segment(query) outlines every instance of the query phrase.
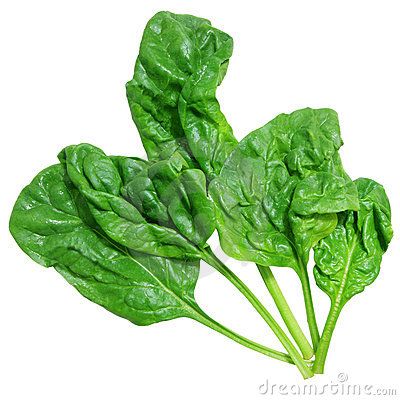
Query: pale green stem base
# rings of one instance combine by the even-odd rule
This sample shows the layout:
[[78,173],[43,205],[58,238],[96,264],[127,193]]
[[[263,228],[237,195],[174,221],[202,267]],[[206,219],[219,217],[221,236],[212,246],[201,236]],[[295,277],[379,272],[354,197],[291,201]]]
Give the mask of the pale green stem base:
[[311,359],[314,354],[313,349],[307,339],[298,323],[285,298],[273,274],[270,267],[268,267],[257,265],[259,271],[279,311],[281,316],[289,331],[299,348],[302,354],[304,359],[308,360]]
[[207,248],[204,252],[203,260],[213,267],[231,282],[247,299],[253,306],[260,315],[267,323],[280,341],[305,379],[313,376],[313,373],[301,355],[286,334],[272,316],[265,308],[259,300],[243,282],[227,267],[214,255],[210,248]]
[[196,315],[196,320],[206,326],[220,333],[238,343],[250,349],[275,359],[288,363],[293,364],[293,361],[289,355],[285,353],[272,349],[250,340],[236,333],[217,322],[200,310],[201,316],[197,317]]
[[300,266],[298,273],[301,282],[303,293],[308,324],[309,326],[310,333],[314,350],[316,353],[320,338],[318,327],[315,314],[311,292],[308,274],[305,266]]
[[313,367],[316,373],[323,373],[328,350],[334,329],[336,325],[339,315],[345,303],[343,300],[343,296],[346,285],[347,279],[347,275],[349,272],[352,258],[351,257],[356,245],[356,239],[352,238],[354,239],[350,245],[349,257],[345,266],[338,292],[337,292],[336,297],[332,302],[331,306],[325,325],[319,346],[318,347],[316,354],[315,362]]
[[331,306],[324,329],[322,334],[316,354],[315,361],[313,367],[314,372],[318,374],[322,374],[324,372],[324,368],[327,355],[333,332],[337,322],[340,312],[341,308],[337,304],[333,303]]

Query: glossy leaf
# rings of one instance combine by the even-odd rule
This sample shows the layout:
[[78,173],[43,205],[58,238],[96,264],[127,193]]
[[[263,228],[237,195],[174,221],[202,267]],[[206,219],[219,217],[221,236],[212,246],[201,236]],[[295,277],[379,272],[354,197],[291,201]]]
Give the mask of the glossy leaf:
[[390,221],[391,217],[389,202],[382,186],[370,179],[361,178],[355,181],[358,191],[360,203],[359,212],[346,211],[339,214],[339,222],[333,233],[321,240],[315,248],[314,255],[315,262],[314,273],[315,279],[320,289],[327,293],[331,300],[331,306],[316,354],[313,369],[316,373],[323,373],[328,350],[335,327],[343,306],[355,295],[361,292],[376,279],[379,273],[382,256],[386,250],[393,234]]
[[195,261],[168,259],[131,252],[109,240],[94,222],[90,215],[89,209],[84,198],[72,185],[65,173],[65,168],[61,165],[55,165],[44,170],[23,190],[14,207],[10,222],[10,230],[21,249],[37,262],[46,267],[54,267],[71,284],[90,300],[102,306],[108,310],[139,325],[144,325],[180,317],[196,318],[198,311],[193,294],[199,271],[199,262]]
[[347,301],[356,294],[361,292],[374,281],[379,273],[382,256],[386,250],[393,234],[390,221],[391,215],[389,202],[382,186],[372,180],[363,178],[355,181],[357,186],[360,199],[360,209],[357,213],[349,211],[340,214],[339,223],[334,231],[320,242],[315,248],[315,262],[314,275],[318,286],[336,303],[338,308],[342,308]]
[[123,182],[115,165],[99,148],[86,144],[68,147],[61,152],[59,158],[65,163],[68,175],[75,186],[88,202],[91,213],[96,221],[110,238],[120,244],[136,251],[154,255],[184,259],[200,257],[197,249],[186,239],[174,230],[163,226],[150,223],[143,217],[137,208],[123,198],[120,194]]
[[330,233],[336,225],[336,213],[348,209],[356,210],[358,206],[357,192],[356,188],[344,171],[337,152],[342,143],[336,113],[328,109],[313,110],[303,109],[288,115],[283,113],[261,128],[251,133],[242,140],[227,160],[219,177],[211,182],[209,191],[217,207],[218,229],[223,250],[229,255],[240,260],[253,261],[264,266],[289,266],[298,271],[301,264],[307,264],[310,249],[323,237]]
[[134,157],[114,156],[109,157],[116,167],[124,185],[138,175],[145,173],[145,172],[150,164],[151,163],[147,161],[139,158]]
[[164,203],[160,200],[152,181],[148,176],[148,165],[146,168],[137,174],[130,176],[129,180],[126,180],[124,185],[121,189],[121,193],[124,198],[135,206],[148,221],[165,226],[171,225],[168,210]]
[[215,229],[215,212],[213,203],[208,199],[206,191],[206,179],[204,173],[198,169],[189,169],[187,165],[179,153],[176,153],[168,160],[157,162],[150,166],[148,170],[148,175],[155,187],[160,199],[168,208],[169,214],[177,230],[188,239],[202,248]]
[[149,164],[146,169],[141,171],[135,176],[131,176],[130,180],[122,187],[121,192],[124,198],[130,202],[141,212],[142,216],[151,221],[175,229],[196,245],[203,247],[215,229],[215,215],[213,203],[208,198],[206,192],[206,179],[202,171],[197,169],[189,169],[188,165],[178,152],[168,159]]
[[95,218],[109,236],[118,242],[134,250],[156,255],[183,258],[196,254],[198,258],[198,252],[190,242],[203,247],[215,228],[215,218],[214,207],[206,194],[206,179],[201,170],[187,169],[188,165],[177,152],[169,159],[150,164],[138,159],[109,158],[99,149],[91,145],[83,144],[65,149],[61,157],[66,163],[68,172],[72,181],[90,201],[92,212]]
[[159,12],[151,19],[145,28],[135,68],[133,79],[126,84],[127,96],[133,119],[138,129],[147,154],[151,161],[170,158],[177,150],[191,167],[200,166],[209,178],[217,174],[226,158],[237,143],[216,99],[216,89],[225,75],[229,59],[232,53],[233,43],[230,36],[212,27],[209,21],[188,15],[179,15],[166,12]]

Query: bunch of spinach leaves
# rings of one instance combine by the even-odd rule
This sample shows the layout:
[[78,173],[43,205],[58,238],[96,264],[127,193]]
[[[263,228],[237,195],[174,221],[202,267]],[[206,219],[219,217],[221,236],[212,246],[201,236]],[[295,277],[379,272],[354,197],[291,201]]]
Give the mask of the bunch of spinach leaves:
[[[281,115],[237,142],[216,98],[216,90],[226,73],[233,46],[232,38],[203,19],[191,16],[160,12],[149,21],[145,29],[132,80],[125,85],[131,112],[149,159],[109,155],[89,144],[72,145],[62,150],[58,156],[59,162],[39,173],[18,197],[10,219],[10,230],[21,249],[42,266],[54,268],[85,297],[137,325],[145,325],[181,317],[191,318],[251,349],[285,362],[295,364],[305,379],[323,371],[328,349],[338,316],[347,301],[374,281],[379,272],[382,257],[392,237],[389,203],[382,185],[365,178],[352,181],[344,170],[338,152],[342,142],[336,113],[329,109],[304,109]],[[227,328],[207,315],[196,302],[194,293],[202,260],[218,271],[242,293],[278,338],[286,352],[277,351],[254,342]],[[254,261],[295,343],[295,344],[245,283],[214,254],[207,241],[218,230],[221,246],[226,254],[239,260]],[[303,293],[312,346],[296,320],[271,270],[271,266],[292,268],[298,276]],[[317,285],[330,296],[332,304],[321,338],[317,327],[307,267],[312,249],[315,257],[314,275]]]

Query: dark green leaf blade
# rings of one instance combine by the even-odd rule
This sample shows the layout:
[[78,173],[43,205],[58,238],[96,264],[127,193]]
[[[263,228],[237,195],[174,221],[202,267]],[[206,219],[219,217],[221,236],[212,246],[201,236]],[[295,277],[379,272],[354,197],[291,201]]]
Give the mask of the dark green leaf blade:
[[62,165],[54,165],[44,170],[23,190],[14,207],[10,221],[10,230],[21,249],[37,262],[46,267],[54,267],[75,287],[87,298],[110,311],[139,325],[144,325],[180,317],[188,317],[195,318],[197,314],[194,292],[199,270],[199,262],[170,259],[129,252],[124,248],[114,244],[93,227],[82,215],[87,216],[88,210],[84,200],[71,184]]
[[228,61],[232,53],[233,42],[230,36],[212,27],[209,21],[188,15],[179,15],[166,12],[159,12],[147,24],[143,36],[133,78],[126,86],[127,96],[133,119],[140,133],[144,147],[151,161],[169,158],[177,150],[191,167],[200,166],[207,176],[211,177],[218,173],[227,156],[237,143],[215,97],[216,88],[221,82],[226,72]]
[[379,273],[383,253],[386,251],[393,234],[390,221],[391,215],[389,201],[382,186],[370,179],[363,178],[355,181],[357,186],[360,199],[360,209],[357,213],[349,211],[340,214],[339,222],[335,230],[315,247],[315,261],[314,274],[318,287],[330,296],[339,309],[343,307],[345,303],[355,295],[361,292],[376,279]]
[[295,269],[299,269],[299,259],[306,265],[311,247],[324,235],[328,234],[334,229],[336,222],[335,213],[345,210],[358,208],[357,190],[342,168],[338,152],[342,143],[336,113],[328,109],[302,109],[289,114],[281,114],[263,127],[251,133],[242,140],[226,161],[219,177],[210,182],[209,192],[216,205],[218,228],[222,247],[227,254],[241,260],[253,261],[261,265],[289,266]]
[[204,174],[201,170],[190,168],[179,153],[175,153],[168,159],[149,164],[147,168],[131,178],[121,189],[122,195],[140,211],[143,217],[152,222],[175,229],[190,241],[203,248],[215,229],[215,218],[214,205],[207,196],[206,189],[206,179]]
[[168,212],[176,228],[181,234],[200,247],[204,247],[208,239],[215,230],[215,214],[214,205],[208,197],[206,188],[207,184],[205,175],[201,170],[197,169],[189,168],[179,153],[175,153],[170,159],[157,162],[149,167],[148,174],[162,202],[168,208]]
[[152,181],[148,176],[147,169],[144,173],[132,177],[121,189],[121,193],[124,198],[135,206],[148,221],[165,226],[170,226],[170,219],[168,209],[162,201],[160,200]]
[[168,207],[169,213],[178,231],[194,243],[201,247],[205,246],[207,241],[214,231],[216,227],[214,206],[210,199],[208,199],[206,191],[206,179],[204,173],[198,169],[188,169],[181,172],[178,180],[179,190],[169,203]]
[[69,146],[60,153],[60,159],[65,163],[68,175],[74,185],[88,202],[91,213],[96,221],[110,238],[120,244],[136,251],[159,256],[186,259],[194,259],[200,257],[198,250],[189,241],[174,230],[167,227],[150,223],[143,217],[137,208],[127,201],[120,195],[123,182],[113,161],[99,149],[89,144],[83,144],[75,146]]
[[308,264],[310,250],[323,238],[330,234],[336,226],[337,222],[337,213],[347,209],[353,210],[357,210],[359,207],[358,195],[356,185],[347,177],[335,175],[330,172],[316,172],[299,181],[294,191],[289,214],[290,225],[293,236],[295,248],[304,265]]
[[108,156],[114,164],[118,170],[120,176],[124,185],[138,175],[141,175],[147,171],[150,162],[136,157],[116,156]]

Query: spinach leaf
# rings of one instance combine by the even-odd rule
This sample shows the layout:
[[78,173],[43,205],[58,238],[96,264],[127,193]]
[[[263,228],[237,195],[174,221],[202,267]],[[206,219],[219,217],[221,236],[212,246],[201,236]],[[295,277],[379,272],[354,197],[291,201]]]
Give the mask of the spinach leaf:
[[174,260],[132,252],[108,239],[91,218],[89,208],[80,193],[73,187],[61,165],[54,165],[44,170],[23,190],[14,207],[10,222],[10,230],[21,249],[37,262],[46,267],[54,267],[75,287],[86,297],[110,311],[139,325],[144,325],[180,317],[188,317],[195,318],[198,313],[193,291],[198,278],[199,261]]
[[208,177],[213,177],[220,169],[226,158],[237,143],[216,99],[216,88],[221,82],[226,72],[229,59],[232,53],[233,43],[230,36],[212,27],[210,21],[188,15],[179,15],[166,12],[159,12],[151,19],[145,28],[136,64],[133,79],[126,84],[127,96],[133,119],[138,129],[150,161],[168,159],[177,150],[191,167],[200,166]]
[[288,115],[283,113],[261,128],[251,133],[242,140],[226,161],[219,176],[210,183],[209,192],[216,205],[217,225],[222,248],[228,255],[240,260],[252,261],[262,266],[284,266],[293,268],[300,277],[305,295],[306,307],[315,348],[319,338],[312,303],[306,268],[310,250],[320,239],[327,235],[335,228],[337,221],[336,213],[347,209],[358,210],[358,201],[356,187],[344,171],[337,151],[342,144],[336,112],[328,109],[302,109]]
[[[72,181],[89,201],[93,216],[110,237],[129,248],[155,255],[186,258],[192,254],[198,259],[198,252],[190,242],[203,247],[215,228],[214,204],[207,198],[205,177],[201,170],[190,169],[182,157],[177,153],[169,159],[151,164],[129,159],[124,160],[120,157],[116,167],[116,160],[108,157],[99,149],[91,145],[84,144],[65,148],[59,158],[66,163],[68,173]],[[130,166],[129,172],[124,172],[124,177],[120,176],[118,168],[125,170]],[[141,165],[136,170],[132,167],[132,163]],[[129,236],[123,229],[129,229]],[[144,240],[152,242],[143,245]],[[183,253],[179,250],[177,246],[182,249]],[[147,220],[155,222],[150,224]]]
[[319,288],[329,295],[331,302],[331,307],[316,355],[314,367],[316,372],[322,373],[333,331],[340,313],[345,304],[355,295],[362,292],[366,286],[370,285],[378,276],[383,253],[386,251],[393,235],[391,224],[391,214],[389,201],[382,186],[374,181],[366,178],[356,179],[360,203],[360,208],[358,212],[345,211],[339,215],[339,223],[333,232],[328,236],[320,241],[315,248],[315,263],[314,274],[316,282]]
[[215,229],[215,215],[213,203],[208,198],[206,192],[206,180],[202,171],[197,169],[189,169],[188,165],[179,153],[174,153],[170,159],[156,162],[149,166],[147,170],[131,179],[121,190],[122,195],[141,211],[143,215],[163,225],[173,226],[185,237],[202,248]]
[[317,110],[303,109],[289,115],[282,114],[261,128],[251,133],[242,140],[225,163],[220,175],[210,183],[209,192],[216,205],[218,228],[222,247],[227,254],[240,260],[253,261],[262,265],[289,266],[298,271],[301,263],[306,265],[310,248],[321,238],[321,234],[325,236],[336,227],[336,212],[358,208],[357,190],[342,168],[337,152],[341,144],[336,112],[326,109]]
[[109,157],[114,164],[117,169],[122,181],[123,185],[124,185],[138,175],[144,173],[147,169],[151,162],[135,157],[115,156],[111,156]]
[[88,202],[90,210],[95,220],[108,236],[116,242],[133,250],[153,255],[183,259],[193,259],[200,258],[200,254],[195,246],[173,229],[159,225],[147,222],[136,207],[121,197],[120,193],[123,183],[117,168],[111,159],[104,154],[100,149],[88,144],[67,147],[59,155],[60,160],[65,163],[68,175],[74,185]]

